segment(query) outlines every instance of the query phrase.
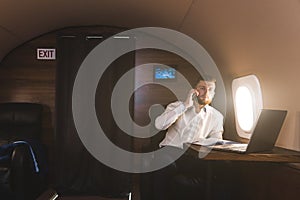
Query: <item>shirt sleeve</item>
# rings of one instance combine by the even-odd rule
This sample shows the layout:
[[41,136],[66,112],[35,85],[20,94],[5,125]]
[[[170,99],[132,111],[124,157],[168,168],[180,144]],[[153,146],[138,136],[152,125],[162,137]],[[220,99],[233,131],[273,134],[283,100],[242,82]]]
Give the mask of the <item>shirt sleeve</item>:
[[216,118],[214,127],[209,135],[209,138],[212,138],[223,139],[223,131],[224,133],[223,124],[223,117],[221,114]]
[[186,110],[185,106],[184,106],[183,102],[177,101],[179,102],[172,103],[168,105],[166,109],[161,115],[156,118],[155,123],[155,127],[159,130],[165,130],[171,126]]

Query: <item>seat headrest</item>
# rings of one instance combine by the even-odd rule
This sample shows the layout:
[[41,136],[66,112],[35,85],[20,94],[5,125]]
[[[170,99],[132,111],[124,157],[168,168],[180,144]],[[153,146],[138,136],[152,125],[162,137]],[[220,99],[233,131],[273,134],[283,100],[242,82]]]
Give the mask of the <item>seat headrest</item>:
[[41,104],[33,103],[18,103],[12,102],[14,103],[0,103],[0,137],[4,137],[6,138],[12,136],[19,136],[23,135],[26,139],[26,137],[32,138],[30,137],[36,137],[39,133],[41,128],[42,118],[42,111],[43,107]]

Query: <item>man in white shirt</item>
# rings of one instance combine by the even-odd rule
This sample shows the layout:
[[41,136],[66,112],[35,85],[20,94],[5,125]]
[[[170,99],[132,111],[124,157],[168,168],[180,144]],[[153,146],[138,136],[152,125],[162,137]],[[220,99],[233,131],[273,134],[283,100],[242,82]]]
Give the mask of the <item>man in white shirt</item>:
[[216,81],[213,79],[200,79],[196,85],[195,88],[190,90],[185,101],[179,101],[169,104],[164,112],[155,119],[155,127],[159,130],[167,130],[166,136],[159,145],[160,147],[169,148],[169,155],[161,156],[157,159],[166,159],[173,160],[174,163],[154,173],[154,177],[153,181],[154,185],[154,200],[167,200],[169,197],[169,186],[172,184],[170,180],[179,174],[189,173],[193,171],[197,172],[196,176],[204,173],[205,167],[203,163],[199,162],[195,162],[189,158],[182,156],[178,159],[173,156],[174,155],[178,155],[178,152],[183,151],[184,143],[191,143],[202,140],[215,139],[222,139],[223,129],[223,115],[213,107],[209,105],[212,101],[215,94]]
[[182,148],[184,143],[192,143],[200,140],[204,140],[210,138],[222,139],[223,129],[223,117],[221,113],[214,108],[209,105],[213,99],[215,92],[215,80],[204,81],[206,80],[200,80],[196,85],[195,89],[191,89],[189,93],[185,102],[178,101],[173,103],[169,104],[166,109],[161,115],[156,118],[155,123],[156,128],[160,130],[168,130],[164,139],[160,144],[160,146],[173,146],[177,147]]

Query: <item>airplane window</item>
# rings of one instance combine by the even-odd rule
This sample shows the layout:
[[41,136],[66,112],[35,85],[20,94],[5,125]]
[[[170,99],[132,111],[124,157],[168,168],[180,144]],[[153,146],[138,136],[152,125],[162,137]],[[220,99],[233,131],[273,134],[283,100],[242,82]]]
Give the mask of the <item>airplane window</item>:
[[246,138],[250,138],[255,125],[255,123],[262,108],[262,95],[260,85],[258,78],[254,75],[250,75],[242,77],[233,80],[232,85],[233,99],[235,115],[236,127],[237,132],[240,137]]

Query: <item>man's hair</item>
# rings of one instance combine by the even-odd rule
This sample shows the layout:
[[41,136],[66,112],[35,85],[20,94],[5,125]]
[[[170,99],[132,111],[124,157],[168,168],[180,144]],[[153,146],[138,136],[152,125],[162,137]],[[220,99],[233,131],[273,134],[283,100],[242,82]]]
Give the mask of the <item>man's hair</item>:
[[216,83],[216,79],[213,77],[209,75],[208,75],[204,74],[206,75],[201,75],[197,80],[195,84],[195,86],[201,81],[212,82]]

